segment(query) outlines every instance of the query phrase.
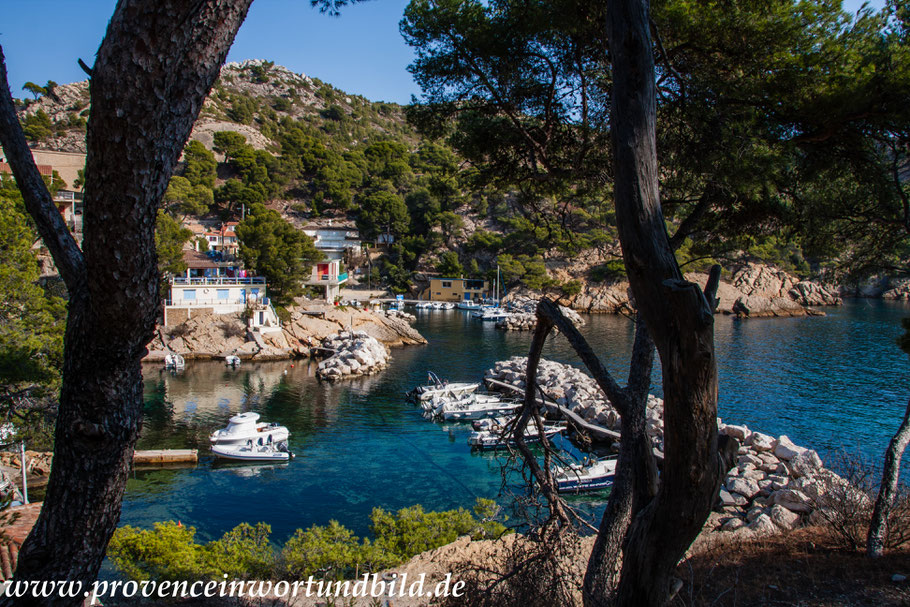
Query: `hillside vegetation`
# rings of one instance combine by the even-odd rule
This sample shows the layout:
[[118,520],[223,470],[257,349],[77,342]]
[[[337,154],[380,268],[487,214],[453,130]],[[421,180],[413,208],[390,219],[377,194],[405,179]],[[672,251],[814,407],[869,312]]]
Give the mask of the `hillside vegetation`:
[[[264,60],[227,64],[203,107],[180,166],[164,199],[167,210],[173,218],[239,219],[242,211],[261,203],[281,212],[285,219],[299,227],[312,219],[354,220],[364,241],[393,240],[373,267],[374,281],[382,280],[397,293],[409,291],[418,272],[491,278],[499,266],[504,284],[572,296],[580,291],[582,284],[610,283],[623,278],[608,189],[564,196],[555,191],[542,196],[493,177],[457,155],[446,139],[422,136],[412,124],[421,120],[399,104],[371,101]],[[83,152],[86,121],[90,112],[87,82],[49,86],[22,103],[21,120],[28,137],[36,147]],[[796,245],[773,237],[755,239],[726,261],[765,261],[804,276],[812,271]],[[687,270],[698,271],[716,260],[693,255]],[[170,224],[171,240],[189,237]],[[171,259],[162,269],[180,270],[180,259]],[[688,254],[688,243],[680,251],[684,260]]]

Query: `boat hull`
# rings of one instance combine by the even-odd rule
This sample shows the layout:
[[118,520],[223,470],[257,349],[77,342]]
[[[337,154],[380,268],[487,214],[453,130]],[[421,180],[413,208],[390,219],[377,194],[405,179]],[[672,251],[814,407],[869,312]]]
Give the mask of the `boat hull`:
[[286,462],[291,458],[291,454],[287,452],[273,451],[251,451],[247,450],[224,448],[230,446],[219,446],[212,447],[213,454],[220,458],[237,461],[276,462]]

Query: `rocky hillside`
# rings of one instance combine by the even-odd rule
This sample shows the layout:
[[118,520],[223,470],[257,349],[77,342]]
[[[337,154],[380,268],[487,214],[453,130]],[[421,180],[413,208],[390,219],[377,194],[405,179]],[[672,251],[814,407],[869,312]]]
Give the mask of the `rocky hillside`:
[[[748,263],[724,275],[718,290],[718,313],[750,317],[788,317],[821,314],[815,307],[842,304],[842,297],[837,288],[812,281],[804,281],[781,270],[762,264]],[[567,295],[554,290],[551,294],[560,299],[560,303],[575,310],[593,313],[631,314],[635,309],[630,297],[628,282],[622,281],[603,283],[591,281],[585,273],[578,273],[571,279],[579,282],[581,288],[577,294]],[[707,274],[687,273],[685,279],[703,285],[707,283]],[[518,290],[510,293],[506,300],[521,300],[528,296],[527,292]]]
[[[239,63],[233,62],[224,65],[210,95],[204,104],[191,137],[212,148],[214,132],[229,130],[244,134],[249,144],[258,149],[278,150],[278,145],[268,125],[286,118],[319,123],[336,118],[337,112],[353,118],[353,127],[346,133],[352,146],[363,141],[366,134],[379,135],[404,133],[414,142],[417,136],[404,119],[402,107],[394,103],[373,102],[361,96],[344,92],[318,80],[263,60],[247,60]],[[85,153],[85,121],[91,113],[88,80],[55,87],[53,96],[46,95],[34,100],[24,100],[20,106],[20,120],[27,123],[40,114],[47,118],[47,131],[35,129],[32,144],[43,149]]]

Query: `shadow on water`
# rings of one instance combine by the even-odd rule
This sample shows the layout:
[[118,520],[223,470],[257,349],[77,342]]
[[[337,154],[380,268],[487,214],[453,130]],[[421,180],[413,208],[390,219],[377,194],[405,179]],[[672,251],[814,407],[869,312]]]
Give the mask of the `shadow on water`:
[[[471,506],[477,497],[497,497],[501,483],[499,456],[472,454],[466,443],[469,425],[428,423],[402,396],[407,389],[425,380],[429,370],[451,380],[478,380],[498,359],[527,355],[530,333],[503,333],[458,311],[419,312],[416,327],[429,341],[428,345],[393,350],[391,367],[376,375],[332,384],[315,379],[315,366],[307,361],[249,363],[234,371],[217,362],[191,362],[183,374],[171,375],[150,364],[145,370],[145,423],[138,448],[199,448],[202,458],[194,469],[137,471],[128,484],[121,523],[146,527],[157,521],[178,519],[197,527],[200,539],[211,539],[242,522],[270,522],[275,540],[282,541],[299,528],[336,519],[360,534],[367,533],[371,508],[397,509],[419,503],[429,510]],[[910,315],[908,306],[881,302],[857,302],[829,312],[828,317],[746,321],[717,317],[716,332],[720,372],[720,413],[724,420],[773,434],[787,433],[794,441],[823,451],[837,447],[860,448],[874,457],[881,453],[899,422],[907,399],[908,358],[893,345],[902,316]],[[290,447],[298,456],[288,464],[260,466],[216,463],[208,453],[208,435],[235,413],[250,410],[261,412],[263,419],[284,424],[291,430]],[[632,340],[632,323],[621,316],[588,316],[584,332],[611,370],[623,381]],[[545,357],[581,366],[564,339],[554,334],[545,347]],[[572,499],[592,516],[598,516],[605,502],[603,496]]]

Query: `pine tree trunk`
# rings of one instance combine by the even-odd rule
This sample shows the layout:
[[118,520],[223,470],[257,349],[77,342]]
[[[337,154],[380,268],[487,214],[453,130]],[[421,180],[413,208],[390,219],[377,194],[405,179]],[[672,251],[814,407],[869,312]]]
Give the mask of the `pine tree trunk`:
[[867,555],[872,558],[877,558],[883,555],[888,533],[888,519],[897,490],[900,474],[900,463],[904,452],[910,442],[910,403],[909,401],[900,427],[890,442],[884,458],[881,486],[874,507],[867,538]]
[[636,306],[646,322],[660,358],[663,378],[665,456],[659,491],[654,499],[635,517],[627,534],[616,604],[662,606],[668,599],[672,571],[701,529],[716,498],[722,476],[718,455],[716,414],[718,384],[713,335],[713,307],[698,286],[684,281],[669,241],[659,201],[655,129],[656,121],[655,78],[647,0],[614,0],[608,5],[608,31],[613,72],[613,89],[611,123],[615,160],[615,199],[617,223],[624,260]]
[[[154,232],[158,205],[206,96],[214,82],[252,0],[120,0],[93,66],[90,86],[92,106],[87,135],[83,259],[74,258],[66,237],[41,230],[68,287],[70,297],[64,356],[63,379],[55,437],[54,463],[42,512],[19,554],[16,580],[74,580],[89,586],[96,578],[108,542],[118,523],[124,489],[141,423],[142,401],[141,363],[159,312],[158,277]],[[42,194],[23,190],[27,208],[39,224],[55,221],[34,198]],[[79,605],[83,599],[30,600],[5,598],[1,605]],[[9,121],[3,121],[3,147],[24,142]],[[24,183],[34,166],[29,158],[12,164],[17,181]]]

